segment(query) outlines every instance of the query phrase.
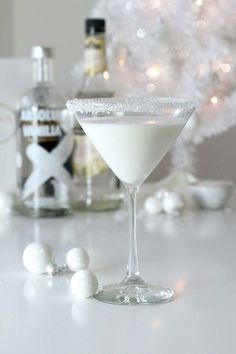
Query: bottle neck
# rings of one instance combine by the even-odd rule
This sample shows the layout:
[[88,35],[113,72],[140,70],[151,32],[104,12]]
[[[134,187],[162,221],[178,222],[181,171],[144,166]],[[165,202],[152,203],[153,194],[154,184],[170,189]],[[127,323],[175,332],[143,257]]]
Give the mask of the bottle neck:
[[53,59],[51,58],[43,58],[39,59],[33,59],[33,80],[35,85],[48,85],[52,84],[54,80],[53,75]]
[[84,67],[85,75],[92,77],[102,73],[107,70],[106,52],[106,48],[105,35],[104,33],[100,34],[87,35],[85,39],[85,44],[84,63]]

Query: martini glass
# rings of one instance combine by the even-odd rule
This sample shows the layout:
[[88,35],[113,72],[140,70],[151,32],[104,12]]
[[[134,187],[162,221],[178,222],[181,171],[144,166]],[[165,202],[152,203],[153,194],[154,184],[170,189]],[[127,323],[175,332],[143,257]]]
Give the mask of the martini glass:
[[94,297],[106,303],[132,305],[137,304],[151,304],[171,301],[174,297],[174,291],[170,288],[150,285],[142,279],[139,273],[136,231],[136,195],[141,185],[166,154],[184,127],[195,108],[196,104],[195,100],[172,98],[157,98],[138,97],[134,98],[81,99],[68,100],[67,106],[75,115],[86,134],[111,169],[122,182],[127,189],[130,207],[130,225],[129,256],[126,276],[121,282],[103,286]]

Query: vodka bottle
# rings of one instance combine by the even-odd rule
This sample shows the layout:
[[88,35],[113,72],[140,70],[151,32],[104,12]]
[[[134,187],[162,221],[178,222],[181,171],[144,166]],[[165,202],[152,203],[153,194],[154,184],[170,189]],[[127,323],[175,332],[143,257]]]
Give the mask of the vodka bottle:
[[18,182],[20,190],[20,203],[19,208],[22,213],[35,217],[50,217],[64,215],[70,211],[70,206],[69,191],[72,180],[72,161],[73,139],[73,120],[65,106],[67,98],[61,90],[54,86],[53,79],[53,58],[52,49],[48,47],[37,46],[32,48],[33,76],[33,87],[21,98],[19,113],[19,146],[20,158],[18,172]]

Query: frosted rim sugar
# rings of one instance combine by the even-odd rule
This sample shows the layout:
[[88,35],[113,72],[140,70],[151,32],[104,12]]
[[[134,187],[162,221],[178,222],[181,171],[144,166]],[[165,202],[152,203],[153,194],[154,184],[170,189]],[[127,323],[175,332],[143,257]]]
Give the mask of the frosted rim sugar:
[[197,104],[197,100],[190,99],[184,98],[164,98],[142,97],[136,97],[132,98],[104,98],[82,99],[74,99],[67,102],[67,106],[69,110],[80,115],[84,114],[88,114],[95,115],[104,113],[104,115],[108,115],[114,113],[123,113],[127,112],[128,115],[130,112],[137,113],[144,113],[149,114],[162,112],[162,115],[171,116],[175,115],[184,118],[187,114],[186,119],[190,116],[189,111],[193,111]]

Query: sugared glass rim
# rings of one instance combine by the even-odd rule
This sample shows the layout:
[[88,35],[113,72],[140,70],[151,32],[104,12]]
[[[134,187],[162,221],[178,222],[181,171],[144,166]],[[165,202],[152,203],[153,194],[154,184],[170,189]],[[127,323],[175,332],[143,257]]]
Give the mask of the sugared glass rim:
[[77,98],[67,101],[67,107],[71,112],[79,114],[89,114],[93,115],[105,113],[129,112],[138,113],[157,113],[161,110],[175,109],[179,109],[185,111],[194,110],[200,101],[196,99],[182,98],[168,97],[164,98],[150,97],[122,97],[120,98],[89,98],[77,99]]

